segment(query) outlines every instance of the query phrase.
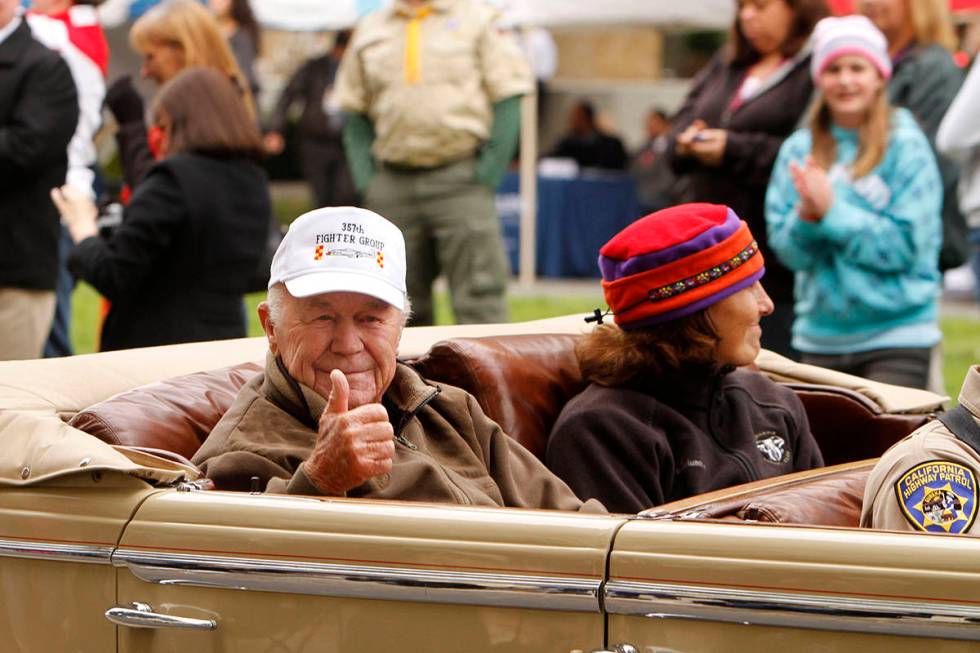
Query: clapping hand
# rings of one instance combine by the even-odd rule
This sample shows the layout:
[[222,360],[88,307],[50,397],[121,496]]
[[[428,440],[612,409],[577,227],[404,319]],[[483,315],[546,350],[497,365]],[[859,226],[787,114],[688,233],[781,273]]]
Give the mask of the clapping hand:
[[343,373],[335,369],[330,373],[331,391],[326,406],[320,418],[317,439],[312,453],[304,464],[305,473],[315,487],[326,495],[341,495],[374,477],[391,471],[394,453],[394,432],[385,408],[379,403],[366,404],[349,410],[349,384]]
[[814,162],[812,156],[808,155],[801,165],[794,162],[790,162],[790,171],[794,185],[800,197],[799,214],[802,220],[810,222],[819,222],[832,205],[834,197],[832,185],[826,171]]

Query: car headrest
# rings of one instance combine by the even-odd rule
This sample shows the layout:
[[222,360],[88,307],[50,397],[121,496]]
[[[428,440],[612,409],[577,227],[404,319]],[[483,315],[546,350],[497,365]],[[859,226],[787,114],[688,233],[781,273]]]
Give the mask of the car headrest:
[[696,510],[702,518],[751,520],[774,523],[853,527],[859,527],[864,489],[873,464],[869,462],[858,467],[852,465],[840,470],[821,470],[811,478],[769,489],[698,507]]
[[166,450],[190,459],[217,422],[232,404],[240,388],[263,369],[258,363],[244,363],[239,365],[181,376],[146,385],[121,393],[89,407],[73,416],[69,424],[110,444]]
[[460,387],[474,395],[487,415],[501,426],[504,432],[517,440],[538,457],[543,459],[550,430],[566,402],[585,387],[574,351],[578,336],[567,334],[537,334],[474,338],[456,338],[440,342],[411,364],[427,379]]
[[893,414],[883,413],[878,405],[856,391],[845,388],[807,384],[789,384],[804,404],[811,430],[818,442],[827,466],[841,463],[878,457],[893,444],[927,422],[932,417],[927,414]]

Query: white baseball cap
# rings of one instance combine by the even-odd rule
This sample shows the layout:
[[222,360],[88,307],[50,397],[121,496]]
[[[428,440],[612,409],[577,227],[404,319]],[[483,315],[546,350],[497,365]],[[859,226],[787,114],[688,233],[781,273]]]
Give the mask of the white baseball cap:
[[356,207],[325,207],[303,214],[292,223],[278,248],[272,261],[269,288],[281,281],[293,297],[306,297],[322,293],[343,291],[363,293],[380,299],[401,310],[405,309],[406,286],[406,263],[404,237],[395,225],[376,213]]

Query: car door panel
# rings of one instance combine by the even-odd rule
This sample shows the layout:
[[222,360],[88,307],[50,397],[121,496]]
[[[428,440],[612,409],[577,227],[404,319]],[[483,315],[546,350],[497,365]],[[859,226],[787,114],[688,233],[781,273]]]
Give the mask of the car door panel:
[[118,474],[106,475],[96,471],[61,481],[53,480],[40,487],[0,488],[0,606],[0,648],[20,653],[77,652],[103,653],[116,650],[116,627],[103,618],[103,612],[115,603],[116,593],[115,571],[110,564],[111,554],[127,522],[140,502],[154,490],[141,481]]
[[163,493],[146,502],[128,527],[113,560],[119,568],[119,606],[142,603],[163,614],[217,621],[215,630],[120,628],[120,651],[232,650],[245,651],[269,650],[269,641],[289,651],[343,651],[378,647],[417,650],[517,651],[526,650],[591,650],[602,646],[604,625],[598,598],[610,542],[623,518],[544,511],[468,508],[359,500],[337,500],[218,492]]
[[913,650],[974,651],[980,638],[980,539],[840,528],[814,528],[728,522],[649,521],[635,520],[619,531],[610,562],[610,578],[605,588],[605,607],[609,614],[609,643],[630,643],[640,650],[713,651],[770,650],[789,648],[795,651],[872,651]]

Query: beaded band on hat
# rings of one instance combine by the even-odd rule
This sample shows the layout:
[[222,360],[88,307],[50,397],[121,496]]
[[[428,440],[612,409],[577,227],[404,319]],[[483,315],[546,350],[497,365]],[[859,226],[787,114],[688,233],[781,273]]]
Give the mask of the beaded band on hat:
[[626,307],[615,313],[608,306],[605,312],[597,307],[592,314],[583,319],[588,323],[595,322],[601,325],[604,317],[611,315],[623,315],[648,302],[655,303],[669,299],[712,282],[738,269],[760,251],[756,240],[752,240],[743,250],[728,260],[699,273],[676,282],[648,290],[645,298]]

